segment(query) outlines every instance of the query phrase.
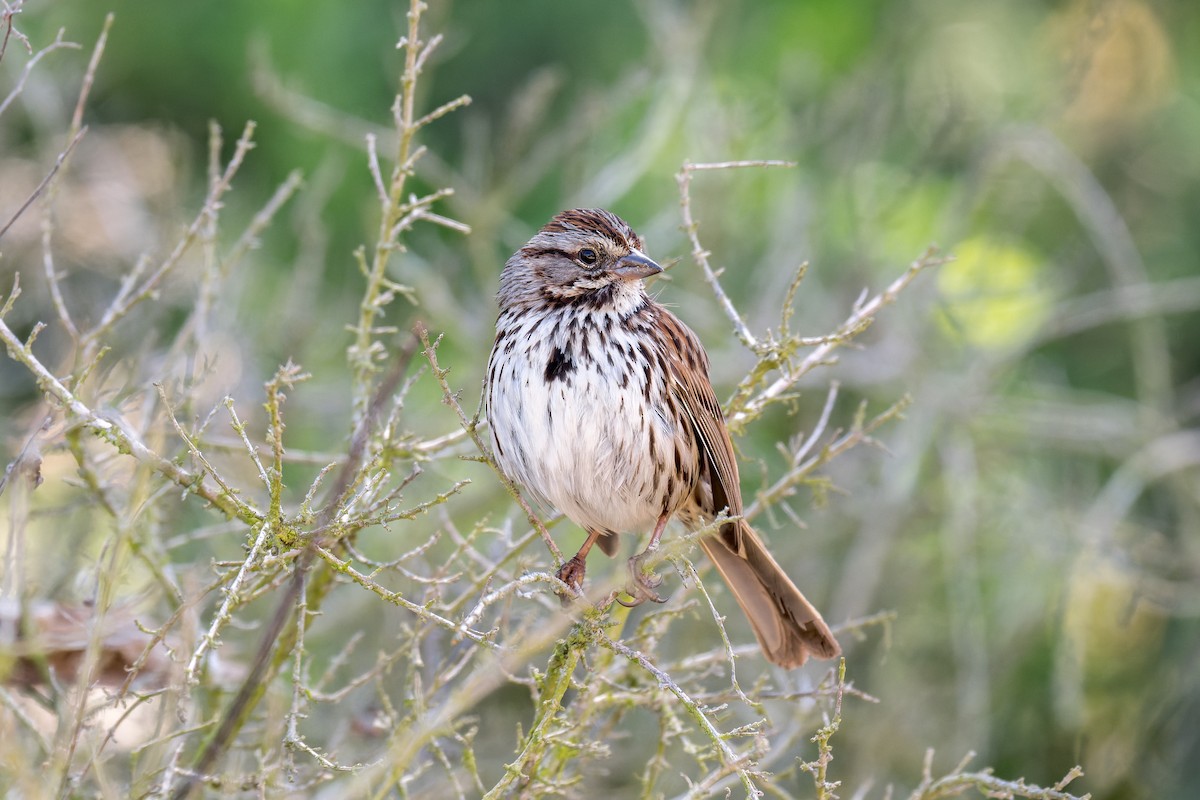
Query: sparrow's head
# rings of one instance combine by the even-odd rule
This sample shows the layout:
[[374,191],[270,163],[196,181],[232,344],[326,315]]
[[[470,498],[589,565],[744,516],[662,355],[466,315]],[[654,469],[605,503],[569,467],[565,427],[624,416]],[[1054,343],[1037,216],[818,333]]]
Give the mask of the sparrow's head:
[[501,308],[539,301],[553,306],[580,305],[599,309],[622,306],[645,295],[642,279],[662,272],[662,268],[642,252],[642,240],[625,221],[610,212],[600,209],[575,209],[559,213],[508,260],[501,276],[499,298]]

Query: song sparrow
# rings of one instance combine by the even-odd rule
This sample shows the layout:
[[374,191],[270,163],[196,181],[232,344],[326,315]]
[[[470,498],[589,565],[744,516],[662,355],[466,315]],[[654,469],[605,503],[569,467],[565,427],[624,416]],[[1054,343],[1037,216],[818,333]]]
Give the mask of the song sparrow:
[[[726,509],[731,517],[743,513],[738,471],[732,445],[708,375],[708,358],[696,335],[670,312],[647,295],[642,280],[663,270],[642,252],[643,242],[627,223],[606,210],[578,209],[560,213],[507,261],[500,279],[497,332],[487,372],[487,413],[495,456],[502,471],[543,505],[557,508],[588,532],[577,554],[560,568],[558,578],[577,588],[583,583],[587,553],[595,543],[609,556],[616,552],[618,533],[653,529],[647,549],[630,560],[632,602],[663,601],[654,591],[663,579],[643,572],[642,561],[656,548],[666,523],[673,517],[695,530]],[[748,524],[735,519],[699,541],[742,607],[768,660],[785,667],[800,666],[809,655],[832,659],[841,650],[820,614],[790,580]]]

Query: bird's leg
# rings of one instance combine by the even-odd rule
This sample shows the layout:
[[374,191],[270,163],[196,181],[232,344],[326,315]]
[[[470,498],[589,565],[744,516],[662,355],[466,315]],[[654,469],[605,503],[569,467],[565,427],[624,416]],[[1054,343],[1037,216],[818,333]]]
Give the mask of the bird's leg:
[[658,603],[665,603],[666,599],[659,596],[654,590],[663,583],[662,577],[652,572],[643,569],[642,564],[658,547],[662,534],[669,519],[669,514],[663,514],[658,520],[647,545],[643,551],[629,559],[629,567],[632,581],[626,591],[634,599],[627,601],[618,598],[618,602],[628,607],[634,607],[648,600]]
[[[603,532],[596,530],[589,530],[587,538],[576,554],[559,568],[554,576],[577,592],[581,592],[586,570],[586,556]],[[564,604],[570,601],[570,597],[562,596]]]

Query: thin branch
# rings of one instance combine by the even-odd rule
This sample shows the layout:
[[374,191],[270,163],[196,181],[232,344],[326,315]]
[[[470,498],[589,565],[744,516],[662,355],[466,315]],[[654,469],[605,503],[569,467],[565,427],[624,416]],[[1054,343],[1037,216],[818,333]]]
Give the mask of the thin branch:
[[[25,65],[17,79],[16,83],[10,92],[0,103],[0,115],[3,115],[8,108],[23,91],[29,76],[38,63],[46,56],[59,49],[80,49],[80,44],[64,41],[62,37],[66,29],[60,29],[53,43],[35,53]],[[8,17],[7,31],[11,31],[11,17]],[[7,41],[7,32],[4,40]]]
[[936,256],[936,251],[931,248],[919,258],[911,263],[904,273],[893,281],[884,291],[856,305],[849,316],[839,326],[834,337],[817,346],[796,366],[787,370],[774,382],[753,396],[728,418],[729,425],[738,427],[759,416],[770,403],[791,389],[801,377],[820,364],[826,363],[835,349],[861,330],[884,308],[893,303],[901,292],[925,269],[945,263],[948,259]]
[[754,353],[759,354],[759,342],[746,324],[721,286],[718,276],[709,262],[709,253],[701,244],[698,233],[699,226],[692,215],[690,188],[693,172],[724,169],[756,167],[794,167],[795,163],[782,161],[737,161],[695,164],[685,161],[676,178],[680,193],[683,228],[691,244],[693,260],[701,267],[705,278],[716,296],[724,312],[729,319],[739,340]]
[[[35,189],[10,218],[0,229],[0,239],[4,236],[11,227],[46,189],[67,159],[74,148],[86,133],[88,129],[82,128],[75,135],[64,150],[59,153],[52,168]],[[62,302],[60,298],[55,302]]]
[[200,211],[170,252],[150,275],[135,288],[133,280],[124,282],[116,295],[105,310],[99,322],[85,336],[85,347],[80,361],[86,362],[91,361],[100,345],[100,339],[136,305],[151,297],[164,278],[174,270],[194,243],[202,238],[219,209],[221,199],[231,186],[234,177],[241,167],[246,156],[253,147],[253,139],[256,123],[251,121],[246,123],[241,136],[236,144],[234,153],[223,172],[211,187]]
[[988,770],[977,772],[964,772],[966,765],[974,758],[974,753],[968,753],[951,772],[944,776],[936,779],[932,777],[933,749],[928,749],[925,756],[922,782],[909,796],[909,800],[938,800],[942,798],[955,797],[974,791],[989,797],[1006,798],[1028,798],[1032,800],[1090,800],[1091,794],[1075,795],[1065,791],[1066,786],[1084,774],[1080,766],[1075,766],[1051,788],[1045,788],[1032,784],[1028,784],[1022,779],[1008,781],[998,778]]
[[664,671],[653,663],[643,654],[611,638],[602,630],[597,630],[598,643],[637,665],[654,677],[660,689],[664,689],[676,697],[687,713],[709,740],[724,766],[737,774],[749,797],[758,796],[759,792],[754,783],[755,774],[750,770],[748,754],[738,754],[726,743],[726,736],[719,731],[702,708]]
[[501,471],[490,454],[490,450],[478,432],[478,422],[468,418],[455,393],[451,390],[446,378],[449,370],[440,368],[437,359],[436,350],[438,342],[430,342],[427,329],[418,322],[416,332],[424,347],[424,354],[429,361],[435,376],[442,388],[444,402],[453,408],[462,426],[488,464],[502,481],[509,493],[519,504],[532,526],[542,537],[553,557],[555,566],[561,565],[564,560],[562,554],[540,519],[525,500],[517,486]]
[[228,503],[232,503],[238,510],[238,516],[242,518],[251,517],[255,519],[264,519],[264,514],[246,501],[241,499],[238,493],[214,467],[179,422],[163,386],[156,383],[155,387],[163,403],[173,427],[191,454],[201,466],[204,473],[209,474],[221,489],[221,497]]
[[110,11],[106,17],[88,63],[71,121],[71,131],[78,131],[82,129],[82,118],[108,38],[109,34],[116,16]]
[[195,686],[198,682],[200,669],[205,655],[209,649],[216,649],[220,630],[231,621],[233,608],[242,602],[239,593],[249,571],[256,566],[261,552],[271,532],[268,525],[262,524],[250,550],[229,586],[222,589],[224,598],[207,631],[192,654],[184,673],[184,681],[186,686]]

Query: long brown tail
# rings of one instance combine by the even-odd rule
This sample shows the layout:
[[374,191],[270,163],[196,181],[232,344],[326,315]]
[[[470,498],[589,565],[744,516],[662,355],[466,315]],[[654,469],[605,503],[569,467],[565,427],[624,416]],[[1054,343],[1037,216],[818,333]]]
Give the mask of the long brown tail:
[[747,617],[768,660],[787,669],[801,666],[810,655],[826,660],[840,655],[841,649],[821,615],[807,600],[767,550],[763,542],[746,523],[739,521],[729,525],[716,535],[702,538],[700,543],[721,574]]

